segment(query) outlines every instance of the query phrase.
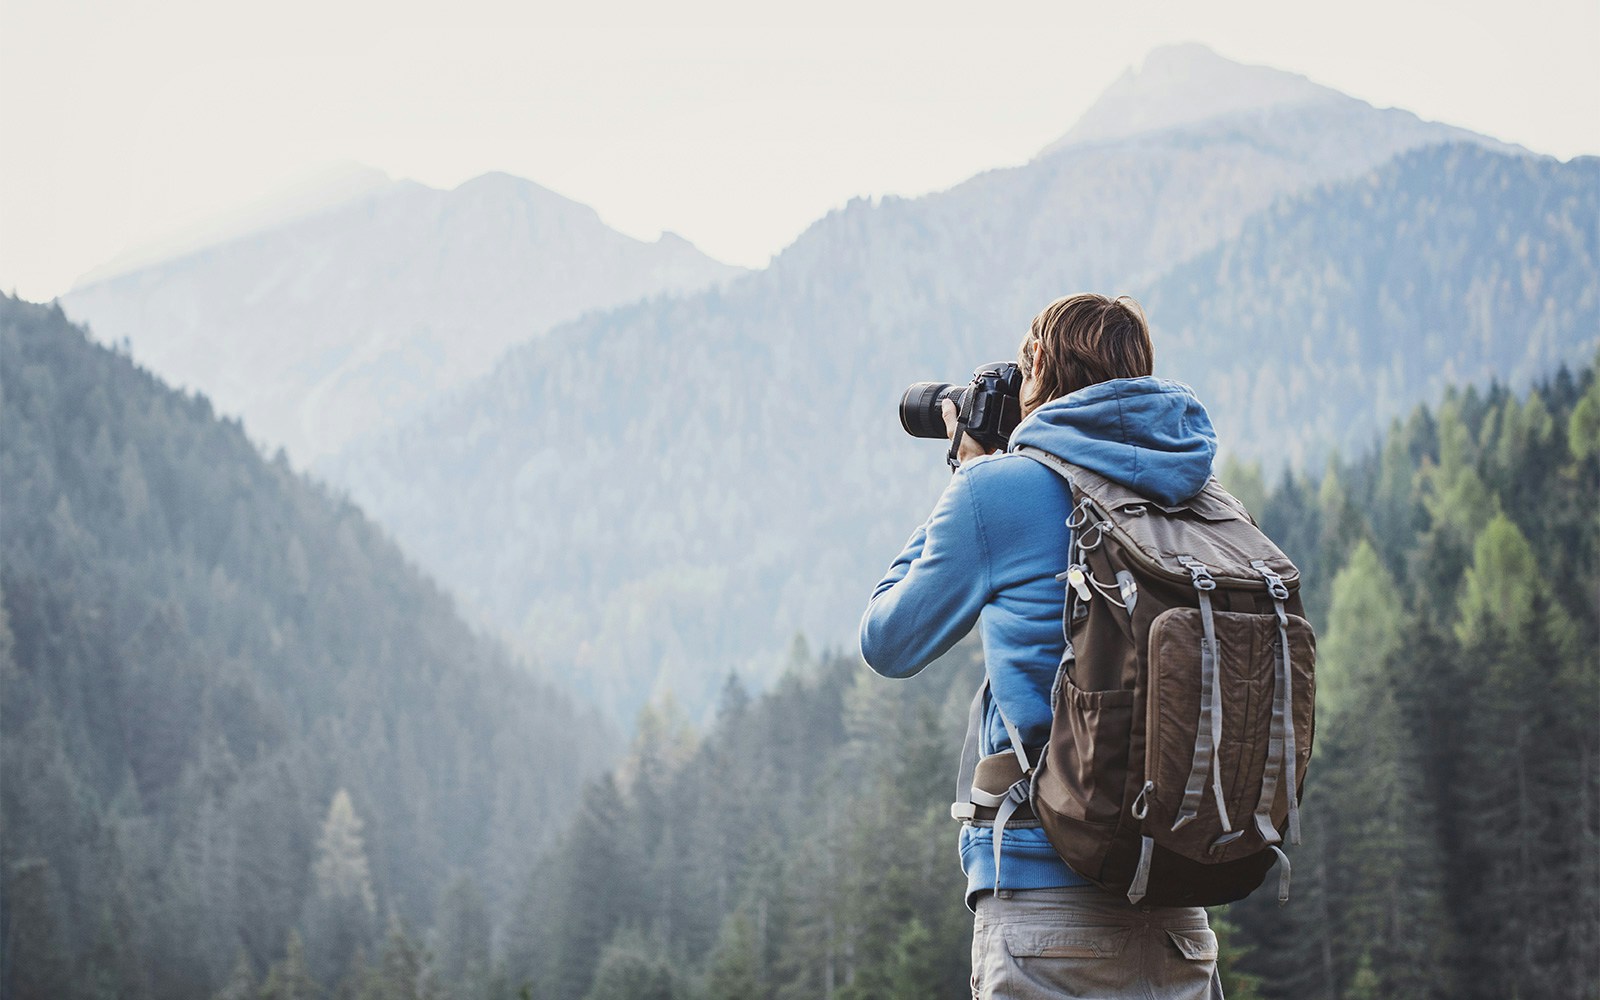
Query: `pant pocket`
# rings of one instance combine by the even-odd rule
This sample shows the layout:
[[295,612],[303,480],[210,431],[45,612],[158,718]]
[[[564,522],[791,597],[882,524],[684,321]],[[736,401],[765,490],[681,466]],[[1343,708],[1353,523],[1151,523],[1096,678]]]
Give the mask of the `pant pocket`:
[[1218,956],[1218,944],[1215,934],[1211,929],[1196,929],[1179,930],[1169,929],[1165,932],[1185,959],[1196,961],[1215,961]]
[[1163,941],[1157,942],[1150,963],[1150,987],[1153,1000],[1213,1000],[1220,995],[1220,984],[1216,982],[1218,944],[1214,932],[1205,928],[1169,929],[1162,933]]
[[1008,927],[995,933],[979,1000],[1060,1000],[1064,998],[1099,998],[1135,995],[1139,989],[1138,965],[1129,946],[1135,929],[1128,927],[1074,927],[1058,928]]

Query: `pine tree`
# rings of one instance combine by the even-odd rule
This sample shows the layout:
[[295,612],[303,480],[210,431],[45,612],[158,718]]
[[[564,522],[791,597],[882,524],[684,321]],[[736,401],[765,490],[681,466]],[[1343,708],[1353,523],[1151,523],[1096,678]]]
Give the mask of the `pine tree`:
[[1217,907],[1210,910],[1209,921],[1217,940],[1218,948],[1217,969],[1225,997],[1229,1000],[1265,1000],[1260,992],[1261,978],[1243,970],[1240,965],[1250,957],[1251,947],[1240,942],[1238,926],[1228,919],[1226,907]]
[[464,874],[452,882],[440,904],[440,916],[435,936],[436,972],[440,981],[448,986],[454,1000],[483,1000],[488,987],[490,956],[491,917],[476,883]]
[[748,914],[738,910],[724,922],[723,935],[712,955],[705,992],[706,1000],[756,1000],[766,995],[760,980],[759,971],[761,964],[755,932]]
[[889,957],[887,972],[887,988],[883,996],[889,1000],[920,1000],[941,995],[941,988],[946,985],[943,980],[943,959],[948,953],[920,917],[914,916],[901,928]]
[[597,965],[594,982],[584,1000],[684,1000],[685,992],[660,942],[635,932],[622,931],[604,949]]
[[341,787],[333,797],[318,840],[318,857],[314,869],[318,893],[325,896],[354,898],[369,913],[375,912],[376,904],[372,890],[368,863],[361,834],[362,822],[356,814],[349,793]]
[[330,995],[331,1000],[360,1000],[371,972],[367,963],[365,948],[358,946],[351,954],[348,964]]
[[243,948],[240,948],[236,956],[233,970],[229,978],[219,991],[213,995],[213,1000],[258,1000],[259,990],[256,984],[253,965]]
[[629,815],[615,782],[607,775],[584,793],[574,823],[557,852],[558,875],[549,889],[554,895],[555,921],[549,931],[551,963],[547,989],[556,996],[581,997],[589,990],[600,952],[622,921],[624,907],[639,896],[639,862],[630,836],[638,827],[629,825]]
[[46,859],[34,856],[7,862],[5,873],[5,897],[3,939],[4,966],[3,983],[5,996],[19,1000],[51,1000],[72,995],[70,957],[59,920],[60,890],[56,874]]
[[271,967],[258,995],[261,1000],[318,1000],[324,993],[311,976],[305,962],[303,943],[298,932],[292,929],[288,933],[284,958]]
[[376,906],[362,834],[362,822],[356,813],[349,793],[341,787],[333,796],[319,834],[316,859],[312,867],[313,895],[306,901],[304,920],[310,938],[309,965],[319,982],[331,985],[346,967],[355,951],[372,944]]
[[1335,772],[1329,782],[1331,863],[1337,873],[1336,925],[1330,929],[1344,966],[1339,978],[1354,990],[1360,962],[1370,963],[1385,996],[1400,1000],[1425,1000],[1448,995],[1440,983],[1449,941],[1441,894],[1442,876],[1416,734],[1405,724],[1394,676],[1408,665],[1397,655],[1404,646],[1404,613],[1398,590],[1369,546],[1361,545],[1334,583],[1335,610],[1321,676],[1349,674],[1348,691],[1328,708],[1322,752]]
[[425,973],[424,956],[410,937],[403,923],[397,915],[391,914],[383,948],[377,966],[367,977],[360,1000],[431,1000],[430,982]]

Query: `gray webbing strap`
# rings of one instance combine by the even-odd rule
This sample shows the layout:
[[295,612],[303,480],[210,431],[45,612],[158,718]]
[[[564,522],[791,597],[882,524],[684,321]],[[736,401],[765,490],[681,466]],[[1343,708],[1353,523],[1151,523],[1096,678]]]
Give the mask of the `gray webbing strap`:
[[[1283,675],[1281,700],[1284,728],[1283,770],[1287,785],[1286,792],[1288,807],[1289,843],[1298,845],[1301,841],[1298,807],[1297,783],[1296,740],[1293,716],[1293,679],[1289,639],[1287,635],[1287,616],[1283,600],[1275,600],[1282,651]],[[1283,892],[1287,893],[1286,883]],[[1280,710],[1275,707],[1275,714]]]
[[953,818],[968,822],[974,819],[976,806],[996,809],[992,837],[995,871],[995,890],[1000,888],[1003,832],[1020,805],[1028,804],[1030,779],[1033,769],[1019,732],[1006,716],[996,699],[995,709],[1006,729],[1024,777],[1010,786],[1005,793],[997,795],[974,787],[979,757],[980,740],[979,736],[983,723],[986,697],[991,689],[987,674],[976,692],[969,708],[968,725],[958,774],[956,798],[950,809]]
[[1290,896],[1291,873],[1292,869],[1288,857],[1277,844],[1268,844],[1269,848],[1277,855],[1278,862],[1281,867],[1279,881],[1277,898],[1280,905],[1286,904]]
[[1128,892],[1127,897],[1132,904],[1138,904],[1146,894],[1153,851],[1154,842],[1152,837],[1144,836],[1141,840],[1141,850],[1139,862]]
[[993,824],[993,855],[995,871],[995,892],[1000,891],[1001,884],[1002,839],[1005,827],[1019,806],[1029,801],[1029,780],[1025,778],[1013,784],[1008,790],[998,807]]
[[[1063,478],[1068,486],[1070,499],[1073,482],[1071,466],[1057,456],[1045,451],[1028,446],[1015,448],[1013,453],[1033,459]],[[1081,539],[1078,528],[1082,527],[1083,509],[1089,502],[1086,498],[1070,510],[1065,523],[1068,530],[1068,545],[1069,563],[1078,564],[1082,562]],[[1071,622],[1073,614],[1075,593],[1072,586],[1066,585],[1065,590],[1065,599],[1063,611],[1063,640],[1065,644],[1064,657],[1071,652]],[[1068,573],[1064,572],[1055,577],[1060,582],[1066,583]]]
[[[1269,734],[1269,746],[1264,768],[1259,797],[1253,818],[1256,829],[1265,844],[1274,845],[1281,842],[1281,836],[1272,821],[1271,814],[1283,768],[1283,759],[1285,724],[1289,709],[1284,697],[1286,675],[1289,668],[1287,645],[1275,652],[1274,698]],[[1269,592],[1273,590],[1274,580],[1281,587],[1281,580],[1260,560],[1251,564],[1266,578]],[[1278,601],[1280,621],[1284,620],[1282,602]]]
[[[1001,803],[1000,798],[973,788],[980,748],[980,734],[983,724],[986,697],[990,690],[990,683],[986,674],[969,707],[968,724],[958,773],[956,797],[951,807],[952,818],[965,821],[974,818],[973,804],[996,809]],[[1012,750],[1025,776],[1030,775],[1034,768],[1019,733],[995,700],[995,709],[1005,727],[1012,744]]]
[[1275,694],[1268,757],[1255,818],[1258,830],[1268,845],[1278,843],[1281,839],[1271,821],[1270,810],[1275,801],[1280,775],[1286,781],[1290,844],[1300,844],[1296,773],[1296,745],[1293,716],[1293,685],[1291,649],[1287,632],[1287,614],[1285,604],[1289,593],[1281,578],[1259,559],[1251,564],[1263,576],[1275,605],[1280,643],[1276,661]]
[[1233,831],[1224,800],[1220,769],[1220,756],[1217,751],[1222,737],[1221,672],[1217,659],[1218,652],[1213,611],[1210,594],[1216,585],[1207,568],[1201,563],[1185,557],[1180,560],[1188,569],[1198,595],[1203,633],[1201,648],[1201,703],[1193,762],[1178,815],[1172,827],[1174,831],[1196,818],[1207,775],[1211,775],[1213,792],[1223,832]]
[[1031,775],[1034,769],[1034,765],[1029,758],[1019,731],[1006,716],[996,698],[995,708],[1006,730],[1012,746],[1012,750],[1025,776]]
[[1259,798],[1253,817],[1255,826],[1264,843],[1271,845],[1280,843],[1281,837],[1272,821],[1271,812],[1276,795],[1283,763],[1284,727],[1286,712],[1283,697],[1284,675],[1287,669],[1281,652],[1273,657],[1277,661],[1275,675],[1275,691],[1269,735],[1269,746],[1264,768]]
[[976,692],[969,708],[968,723],[958,772],[956,796],[951,808],[952,818],[965,821],[974,818],[973,786],[979,754],[979,734],[982,727],[985,699],[989,686],[987,674]]
[[1072,466],[1054,454],[1043,450],[1027,446],[1023,446],[1013,449],[1013,453],[1023,455],[1037,461],[1046,466],[1068,481],[1070,486],[1072,479]]

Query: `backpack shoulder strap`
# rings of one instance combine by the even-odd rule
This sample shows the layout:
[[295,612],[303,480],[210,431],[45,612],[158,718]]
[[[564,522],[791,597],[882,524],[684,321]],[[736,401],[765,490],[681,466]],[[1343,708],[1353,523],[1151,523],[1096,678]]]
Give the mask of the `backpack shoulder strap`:
[[1012,453],[1025,456],[1034,460],[1050,469],[1067,481],[1069,486],[1074,486],[1074,472],[1076,467],[1057,456],[1044,450],[1024,445],[1014,449]]

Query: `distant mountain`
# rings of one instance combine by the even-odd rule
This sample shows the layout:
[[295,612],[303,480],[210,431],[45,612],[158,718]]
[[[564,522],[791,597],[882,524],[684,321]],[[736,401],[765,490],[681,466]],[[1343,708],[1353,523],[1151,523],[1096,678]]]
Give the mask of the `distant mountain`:
[[[818,222],[764,271],[695,297],[630,306],[589,318],[511,352],[491,375],[381,441],[368,442],[323,466],[491,626],[567,657],[571,675],[625,719],[652,689],[671,688],[692,707],[706,704],[729,665],[766,676],[796,630],[824,643],[850,643],[867,591],[936,495],[945,476],[940,447],[903,436],[893,408],[906,384],[926,378],[963,381],[976,363],[1013,356],[1031,315],[1057,295],[1086,288],[1177,301],[1163,275],[1232,245],[1263,212],[1321,196],[1356,229],[1341,246],[1433,246],[1414,280],[1477,295],[1496,319],[1479,327],[1499,357],[1527,339],[1523,324],[1508,324],[1522,287],[1494,279],[1507,265],[1486,251],[1541,246],[1549,281],[1592,288],[1592,166],[1543,160],[1408,114],[1327,96],[1196,120],[1190,106],[1178,125],[1112,140],[1067,143],[1020,168],[994,171],[929,198],[855,202]],[[1321,393],[1311,380],[1269,427],[1237,427],[1231,446],[1247,455],[1278,447],[1279,435],[1332,426],[1363,435],[1428,393],[1421,377],[1371,405]],[[1283,351],[1304,350],[1343,372],[1343,352],[1379,350],[1360,338],[1313,342],[1303,315],[1271,312],[1292,290],[1273,279],[1300,261],[1263,248],[1262,312],[1278,316]],[[1253,372],[1259,361],[1210,328],[1189,354],[1161,349],[1161,371],[1200,385],[1228,371]],[[1537,357],[1581,356],[1595,329],[1581,310],[1560,320]],[[1425,160],[1391,176],[1396,155],[1448,141],[1465,142],[1483,155]],[[1513,188],[1490,214],[1506,235],[1482,244],[1477,199],[1498,182]],[[1443,366],[1447,345],[1432,340],[1411,364]],[[1164,307],[1153,316],[1158,336],[1191,320]],[[1485,379],[1492,373],[1476,362],[1455,377]],[[1149,122],[1175,116],[1153,107]]]
[[133,247],[77,278],[73,289],[79,289],[194,253],[266,229],[276,228],[350,201],[384,191],[398,184],[384,172],[361,164],[346,162],[325,167],[267,192],[248,203],[145,244]]
[[[265,462],[234,421],[217,421],[206,399],[172,391],[123,355],[93,344],[56,309],[0,297],[4,432],[0,441],[0,686],[1,937],[7,948],[0,989],[5,996],[209,997],[223,984],[241,949],[258,970],[284,952],[286,932],[299,926],[318,974],[339,973],[357,943],[374,957],[387,913],[426,930],[451,880],[466,877],[497,919],[506,916],[508,881],[523,879],[562,819],[561,805],[606,763],[611,739],[597,719],[464,625],[450,603],[354,508],[278,462]],[[322,835],[340,788],[353,808],[335,841]]]
[[1046,154],[1074,145],[1123,139],[1140,134],[1208,121],[1226,115],[1258,113],[1288,107],[1308,107],[1347,104],[1352,98],[1300,76],[1272,68],[1240,64],[1222,57],[1204,45],[1190,43],[1163,47],[1150,52],[1138,70],[1127,69],[1063,137],[1046,149]]
[[1251,219],[1239,236],[1173,270],[1151,286],[1144,301],[1159,329],[1158,364],[1202,390],[1223,441],[1264,461],[1269,469],[1320,462],[1332,448],[1356,455],[1372,446],[1387,421],[1454,384],[1482,384],[1492,379],[1518,387],[1594,356],[1600,337],[1600,158],[1588,157],[1562,164],[1548,158],[1506,157],[1480,147],[1457,144],[1414,151],[1363,178],[1284,201]]
[[64,309],[103,342],[129,341],[134,356],[170,382],[205,392],[223,413],[242,416],[249,434],[305,463],[401,417],[420,403],[484,373],[505,349],[591,311],[655,295],[703,289],[742,272],[714,261],[672,233],[647,244],[608,228],[593,210],[520,178],[490,173],[446,192],[411,182],[354,185],[357,196],[312,210],[284,208],[293,219],[77,288],[61,299]]

